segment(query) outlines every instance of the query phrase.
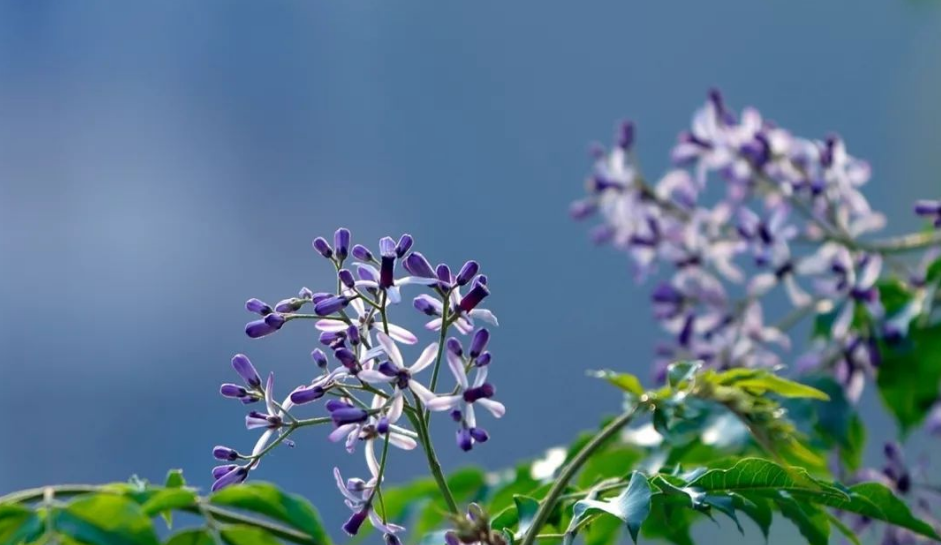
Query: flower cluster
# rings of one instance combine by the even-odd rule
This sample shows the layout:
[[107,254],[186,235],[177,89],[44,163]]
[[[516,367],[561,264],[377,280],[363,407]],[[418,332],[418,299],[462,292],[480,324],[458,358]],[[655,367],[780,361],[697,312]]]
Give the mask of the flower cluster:
[[[456,443],[462,451],[489,440],[489,434],[478,422],[476,408],[482,408],[499,419],[506,408],[494,399],[496,388],[487,380],[492,357],[487,349],[491,333],[479,324],[498,325],[494,313],[480,306],[491,290],[476,261],[468,261],[455,273],[445,263],[433,267],[421,253],[412,250],[413,238],[406,234],[395,240],[389,237],[380,239],[377,254],[360,244],[352,245],[350,231],[340,228],[335,234],[332,246],[324,237],[313,240],[313,248],[336,268],[337,288],[328,292],[315,292],[305,287],[294,297],[287,298],[272,306],[258,299],[247,300],[246,309],[260,317],[246,324],[245,333],[253,339],[272,335],[290,322],[310,320],[318,332],[321,346],[310,352],[318,372],[309,383],[298,386],[280,400],[275,397],[273,374],[264,381],[246,356],[239,354],[231,362],[242,384],[222,384],[221,394],[246,404],[263,403],[264,408],[247,413],[246,428],[265,430],[247,455],[227,447],[215,447],[213,456],[226,463],[215,468],[213,491],[245,480],[265,455],[280,444],[292,444],[288,438],[299,428],[324,424],[333,426],[328,440],[342,443],[350,454],[361,444],[370,477],[345,479],[334,469],[337,485],[352,513],[342,529],[354,536],[367,519],[393,543],[402,528],[387,519],[380,502],[374,501],[381,492],[389,445],[408,451],[421,446],[428,457],[432,472],[441,472],[429,440],[430,412],[447,412],[457,425]],[[425,327],[437,340],[421,346],[413,360],[402,351],[421,343],[418,335],[391,321],[390,314],[403,299],[402,290],[409,287],[424,290],[412,299],[413,307],[430,318]],[[296,415],[296,407],[322,401],[328,415],[304,419]],[[441,366],[446,364],[455,381],[453,387],[442,389],[438,379]],[[449,334],[451,330],[468,337],[469,343]]]
[[[594,148],[594,168],[587,182],[587,197],[572,204],[571,213],[576,220],[600,215],[601,223],[591,231],[594,242],[611,244],[630,255],[638,281],[666,270],[651,294],[654,315],[672,339],[658,348],[657,374],[661,381],[667,364],[680,359],[701,360],[712,367],[778,367],[791,343],[786,331],[803,317],[816,314],[822,327],[811,351],[799,359],[799,368],[831,369],[853,399],[858,398],[866,377],[878,363],[877,340],[904,332],[918,313],[911,310],[889,317],[881,303],[877,284],[885,263],[880,247],[859,238],[884,227],[885,217],[873,209],[861,191],[870,178],[870,165],[848,153],[844,141],[834,134],[818,141],[799,137],[768,120],[754,108],[732,111],[718,91],[711,91],[705,104],[695,112],[690,129],[681,132],[671,155],[674,166],[653,184],[644,179],[633,153],[635,129],[630,121],[621,125],[612,149]],[[763,301],[776,290],[782,290],[795,310],[775,325],[764,322]],[[921,201],[915,211],[941,225],[941,202]],[[916,278],[920,271],[912,269],[909,277]]]

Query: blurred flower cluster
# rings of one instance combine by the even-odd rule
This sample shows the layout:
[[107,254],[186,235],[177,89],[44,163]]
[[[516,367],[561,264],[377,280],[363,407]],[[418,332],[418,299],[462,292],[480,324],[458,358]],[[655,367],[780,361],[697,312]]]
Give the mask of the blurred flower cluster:
[[[498,325],[493,312],[479,306],[490,293],[487,276],[480,274],[478,262],[468,261],[455,273],[445,263],[433,267],[421,253],[412,250],[413,238],[406,234],[395,240],[386,236],[379,241],[377,254],[360,244],[352,245],[350,231],[342,228],[335,232],[332,245],[324,237],[313,240],[313,247],[336,271],[337,285],[328,292],[315,292],[305,287],[296,295],[272,305],[250,298],[245,309],[259,316],[245,326],[246,334],[254,339],[271,335],[295,321],[310,321],[319,333],[320,346],[311,352],[314,372],[309,383],[298,386],[282,398],[276,398],[273,373],[264,381],[247,356],[238,353],[231,362],[242,383],[221,385],[221,394],[249,405],[258,403],[262,407],[246,414],[246,428],[264,430],[249,453],[222,446],[214,448],[214,456],[225,463],[213,469],[214,490],[244,481],[266,454],[279,445],[291,445],[290,436],[300,428],[319,425],[333,425],[327,439],[341,444],[352,454],[361,444],[367,472],[366,478],[344,479],[335,467],[336,484],[352,514],[342,529],[354,536],[367,519],[394,544],[402,528],[387,520],[380,501],[389,445],[409,451],[421,447],[426,453],[433,473],[440,470],[429,438],[430,412],[445,412],[456,425],[456,444],[464,452],[490,438],[477,419],[478,408],[500,418],[506,408],[494,398],[496,390],[488,378],[492,354],[487,350],[490,332],[479,324]],[[425,327],[435,341],[425,343],[413,332],[392,322],[391,314],[403,300],[403,289],[422,290],[412,299],[413,308],[430,318]],[[297,407],[321,402],[326,415],[304,419],[297,415]],[[438,374],[445,365],[454,379],[453,385],[443,388]],[[454,330],[466,339],[447,335]]]
[[[799,137],[765,118],[754,108],[733,111],[715,89],[693,116],[691,128],[681,132],[670,156],[674,167],[653,183],[644,178],[633,151],[636,130],[630,121],[620,126],[613,148],[593,148],[594,167],[587,181],[587,197],[572,204],[570,213],[578,220],[598,215],[602,222],[591,231],[594,242],[610,244],[630,254],[637,279],[659,278],[651,294],[653,314],[671,338],[657,349],[656,374],[660,381],[669,362],[686,359],[700,360],[717,369],[736,367],[779,367],[792,342],[787,331],[805,316],[817,315],[818,331],[810,350],[796,359],[799,370],[828,370],[840,381],[850,399],[858,399],[866,379],[879,364],[878,342],[903,339],[911,322],[931,311],[933,288],[891,314],[883,306],[877,284],[886,268],[897,268],[915,285],[938,252],[930,249],[916,265],[889,258],[893,251],[931,247],[924,239],[867,243],[867,235],[884,228],[886,218],[872,207],[861,191],[872,173],[867,162],[851,155],[839,135],[816,140]],[[777,292],[784,293],[794,311],[774,323],[765,322],[764,303]],[[915,212],[941,227],[941,201],[919,201]]]

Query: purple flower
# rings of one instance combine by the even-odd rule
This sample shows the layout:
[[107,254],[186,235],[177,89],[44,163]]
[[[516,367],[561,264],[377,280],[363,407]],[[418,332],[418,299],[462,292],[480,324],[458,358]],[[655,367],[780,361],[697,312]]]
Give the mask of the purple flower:
[[334,468],[334,475],[337,487],[344,497],[346,505],[354,512],[343,526],[344,531],[350,535],[355,535],[367,518],[378,531],[388,534],[393,534],[403,531],[403,527],[383,521],[372,508],[373,499],[379,478],[378,472],[371,470],[372,474],[369,480],[354,479],[344,480],[338,468]]
[[479,270],[479,264],[475,261],[467,261],[461,269],[456,277],[455,282],[460,286],[465,286],[476,276]]
[[372,253],[365,247],[361,245],[357,244],[352,247],[351,255],[356,259],[360,261],[367,262],[374,262],[375,259]]
[[235,461],[241,457],[239,453],[235,450],[224,446],[216,446],[213,450],[213,455],[216,459],[224,461]]
[[457,382],[457,392],[453,395],[440,395],[426,402],[426,407],[433,411],[459,411],[461,426],[458,432],[458,444],[464,450],[470,450],[474,442],[481,442],[489,437],[486,432],[477,426],[474,406],[479,405],[489,411],[494,417],[499,418],[503,416],[506,410],[504,405],[492,399],[496,389],[490,383],[486,382],[489,367],[476,367],[477,371],[473,382],[470,382],[465,371],[465,363],[463,359],[452,351],[447,351],[448,366]]
[[[350,319],[362,330],[370,331],[384,328],[382,322],[377,319],[376,315],[368,309],[360,298],[350,300],[349,304],[356,314],[355,318]],[[326,318],[316,322],[315,326],[318,330],[332,335],[341,334],[345,338],[348,327],[346,321],[338,318]],[[397,341],[407,344],[414,344],[418,342],[418,338],[410,331],[393,323],[387,323],[389,335]]]
[[395,254],[398,259],[402,259],[408,252],[412,246],[414,241],[412,236],[408,234],[403,234],[400,238],[395,248]]
[[262,319],[253,321],[246,324],[245,329],[246,334],[251,338],[260,338],[271,334],[279,330],[285,322],[284,318],[281,314],[272,312]]
[[413,252],[404,260],[404,267],[411,275],[426,278],[437,278],[436,273],[426,258],[420,252]]
[[[377,332],[376,336],[384,354],[390,360],[372,369],[365,369],[358,374],[359,378],[368,383],[379,384],[390,383],[397,387],[392,402],[401,404],[401,390],[410,389],[421,399],[426,402],[434,398],[434,393],[412,377],[426,368],[434,362],[438,349],[438,343],[433,343],[427,346],[416,361],[411,366],[405,367],[403,356],[392,338],[381,332]],[[396,412],[401,415],[401,406]]]

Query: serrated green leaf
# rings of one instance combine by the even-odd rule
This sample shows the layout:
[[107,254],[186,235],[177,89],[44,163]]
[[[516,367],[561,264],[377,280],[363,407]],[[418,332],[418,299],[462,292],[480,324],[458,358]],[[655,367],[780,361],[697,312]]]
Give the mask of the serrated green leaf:
[[322,544],[330,544],[330,539],[324,528],[316,509],[305,499],[300,496],[286,493],[269,483],[255,482],[226,488],[210,496],[209,500],[212,504],[239,509],[263,515],[282,522],[308,535],[316,542]]
[[177,533],[170,537],[163,545],[215,545],[215,540],[208,530],[204,529],[189,529]]
[[242,525],[232,525],[224,528],[221,532],[222,539],[229,545],[280,545],[280,542],[273,536],[261,529],[252,526]]
[[927,328],[912,327],[909,332],[909,336],[897,345],[891,346],[884,343],[880,346],[882,360],[877,372],[877,383],[880,395],[886,407],[896,419],[903,434],[922,422],[936,400],[941,382],[941,323]]
[[627,373],[620,373],[609,370],[601,370],[599,371],[589,371],[589,376],[602,379],[628,393],[638,397],[644,394],[645,391],[639,379],[634,375]]
[[39,537],[44,530],[42,518],[31,509],[15,504],[0,505],[0,545],[18,545],[32,541]]
[[573,520],[579,520],[591,513],[600,511],[615,516],[626,524],[633,540],[636,544],[638,533],[642,524],[649,514],[651,506],[651,489],[647,479],[642,473],[634,471],[628,485],[618,496],[605,501],[588,499],[577,502],[573,508],[574,513]]
[[159,542],[150,520],[135,502],[125,497],[107,494],[94,494],[80,497],[54,513],[53,525],[57,531],[81,542],[91,545],[155,545]]

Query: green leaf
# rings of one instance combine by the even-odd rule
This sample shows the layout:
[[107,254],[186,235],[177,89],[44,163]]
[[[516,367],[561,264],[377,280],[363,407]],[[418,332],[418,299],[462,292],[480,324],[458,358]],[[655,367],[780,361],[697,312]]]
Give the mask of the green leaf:
[[840,490],[816,481],[800,468],[785,468],[773,462],[758,458],[746,458],[735,464],[732,468],[709,470],[690,482],[689,486],[701,489],[708,492],[730,491],[735,492],[774,492],[778,491],[801,492],[823,496],[834,495],[841,498],[847,495]]
[[855,485],[848,488],[849,495],[845,499],[831,496],[814,499],[820,503],[840,510],[851,512],[907,529],[927,537],[937,540],[941,540],[941,536],[928,524],[912,515],[911,511],[905,503],[893,494],[891,490],[882,484],[874,482],[868,482]]
[[828,511],[824,511],[831,525],[837,529],[844,537],[854,545],[862,545],[858,537],[852,529],[850,528],[841,520],[835,515]]
[[233,525],[225,527],[221,532],[222,539],[229,545],[281,545],[278,540],[265,531],[255,527],[243,525]]
[[167,540],[164,545],[216,545],[213,536],[205,529],[190,529],[176,533]]
[[150,520],[136,503],[129,498],[107,494],[92,494],[74,500],[64,508],[55,512],[53,524],[57,531],[88,545],[155,545],[159,542]]
[[669,386],[674,389],[682,384],[691,380],[702,367],[702,363],[697,361],[684,361],[671,364],[668,368],[667,377]]
[[663,539],[676,545],[694,545],[690,532],[693,523],[698,513],[688,508],[679,506],[675,504],[658,500],[659,496],[654,496],[651,512],[643,526],[642,535],[646,537]]
[[516,496],[514,499],[515,506],[518,514],[518,527],[517,534],[522,535],[528,530],[532,523],[539,506],[539,502],[532,498],[524,496]]
[[624,522],[627,526],[632,538],[636,542],[638,533],[642,524],[649,514],[651,507],[651,489],[647,479],[642,473],[634,471],[628,485],[622,493],[615,497],[605,501],[585,499],[578,502],[574,505],[574,520],[580,520],[590,513],[600,511],[615,516]]
[[195,505],[197,500],[195,493],[191,490],[180,488],[166,488],[158,491],[149,498],[141,507],[143,513],[149,517],[167,513],[174,510],[181,510]]
[[827,401],[829,398],[826,393],[810,386],[786,379],[766,370],[740,369],[736,369],[717,374],[717,380],[719,384],[741,388],[762,396],[767,392],[773,393],[783,397],[792,398],[806,398]]
[[921,423],[938,397],[939,385],[941,385],[941,323],[927,328],[912,327],[909,332],[909,336],[897,346],[889,346],[883,343],[879,348],[883,358],[877,373],[877,385],[884,404],[896,419],[903,434],[907,433],[914,427]]
[[15,504],[0,505],[0,545],[16,545],[33,541],[42,534],[44,528],[42,518],[31,509]]
[[769,538],[769,530],[773,519],[773,515],[771,503],[766,498],[754,495],[731,493],[730,495],[734,500],[734,505],[736,509],[743,512],[756,524],[766,540]]
[[642,457],[642,453],[634,447],[626,446],[614,446],[593,455],[585,464],[579,475],[577,483],[579,488],[588,488],[605,479],[625,477],[629,472],[627,468],[635,467]]
[[800,532],[807,540],[810,545],[827,545],[829,541],[830,528],[829,519],[823,511],[812,504],[797,501],[781,491],[775,500],[783,516],[795,524]]
[[305,499],[297,495],[284,493],[272,484],[260,482],[255,482],[226,488],[209,497],[211,504],[239,509],[263,515],[282,522],[308,535],[317,543],[328,544],[330,540],[314,507]]
[[181,469],[172,469],[168,471],[165,481],[165,488],[180,488],[184,487],[186,483]]
[[645,391],[639,379],[634,375],[626,373],[619,373],[609,370],[601,370],[599,371],[589,371],[589,376],[602,379],[628,393],[638,397],[644,394]]

